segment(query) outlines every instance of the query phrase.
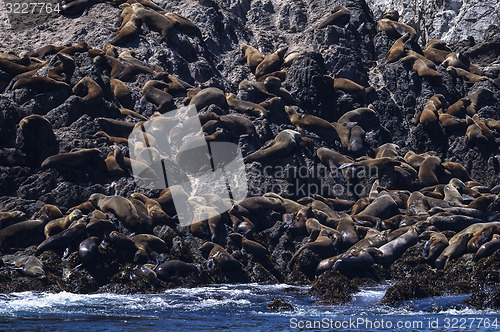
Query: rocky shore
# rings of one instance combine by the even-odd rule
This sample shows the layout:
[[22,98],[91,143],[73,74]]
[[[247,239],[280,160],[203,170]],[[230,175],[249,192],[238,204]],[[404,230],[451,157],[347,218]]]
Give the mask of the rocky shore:
[[[428,40],[427,34],[393,10],[374,14],[364,0],[258,1],[169,1],[132,0],[103,2],[83,1],[62,5],[63,15],[17,29],[15,34],[0,36],[0,184],[0,292],[45,291],[145,293],[217,283],[285,283],[311,286],[310,294],[318,298],[318,304],[346,304],[360,286],[392,281],[382,303],[395,306],[402,301],[454,293],[471,294],[465,304],[480,308],[500,308],[500,157],[500,22],[491,22],[481,39]],[[162,176],[153,162],[160,161],[167,174],[187,165],[197,170],[217,159],[216,152],[185,148],[202,137],[211,147],[224,140],[239,148],[249,196],[238,202],[224,198],[223,189],[210,182],[198,185],[215,187],[215,194],[194,193],[189,186],[152,187],[150,179]],[[201,126],[200,135],[189,135],[190,118],[172,121],[167,112],[189,105],[196,107]],[[178,210],[177,199],[182,196],[189,212],[189,226],[182,223],[185,214]],[[173,149],[165,152],[163,142]]]

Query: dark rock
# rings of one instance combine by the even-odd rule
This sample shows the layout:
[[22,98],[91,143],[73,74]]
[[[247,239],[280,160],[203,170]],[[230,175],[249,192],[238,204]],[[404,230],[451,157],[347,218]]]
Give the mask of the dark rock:
[[278,298],[276,298],[266,305],[266,309],[270,311],[289,311],[294,310],[294,307],[289,303],[282,299]]
[[359,291],[358,287],[350,280],[348,278],[337,272],[327,271],[317,278],[313,283],[309,292],[310,295],[318,297],[317,304],[328,305],[337,305],[346,303],[352,300],[351,294]]

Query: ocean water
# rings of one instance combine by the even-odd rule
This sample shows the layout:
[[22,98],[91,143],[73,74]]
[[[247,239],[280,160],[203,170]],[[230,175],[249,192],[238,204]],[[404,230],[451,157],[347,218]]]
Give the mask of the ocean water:
[[[468,295],[435,297],[416,301],[409,301],[395,308],[381,305],[380,301],[388,285],[364,288],[355,295],[353,302],[339,306],[319,306],[314,304],[314,298],[307,295],[308,287],[291,287],[287,285],[271,285],[246,284],[242,285],[221,285],[188,289],[176,289],[157,294],[122,295],[110,294],[81,295],[66,292],[58,293],[39,293],[29,292],[0,294],[0,331],[122,331],[126,330],[137,331],[185,331],[318,331],[326,330],[345,331],[500,331],[500,312],[491,310],[475,310],[459,304]],[[283,299],[295,308],[290,311],[274,312],[266,310],[266,305],[275,298]]]

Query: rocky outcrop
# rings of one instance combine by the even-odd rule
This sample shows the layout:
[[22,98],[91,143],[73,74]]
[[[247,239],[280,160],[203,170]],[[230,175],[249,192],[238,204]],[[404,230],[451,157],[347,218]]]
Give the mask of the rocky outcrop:
[[500,3],[495,0],[476,1],[472,0],[453,0],[449,1],[437,0],[367,0],[368,4],[373,11],[375,18],[379,18],[388,10],[395,9],[399,11],[401,17],[400,21],[410,25],[415,28],[420,37],[420,41],[424,44],[431,39],[439,39],[449,42],[456,42],[467,39],[471,37],[476,41],[487,41],[486,31],[490,25],[497,25],[500,20]]

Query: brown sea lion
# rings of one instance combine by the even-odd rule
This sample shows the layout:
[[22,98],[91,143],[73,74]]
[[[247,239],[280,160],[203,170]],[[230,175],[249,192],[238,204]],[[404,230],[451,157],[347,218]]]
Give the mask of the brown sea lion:
[[280,132],[273,140],[269,142],[258,150],[248,155],[244,159],[244,163],[249,163],[257,161],[260,162],[265,162],[271,160],[276,160],[276,158],[282,158],[291,154],[291,153],[296,151],[302,141],[302,135],[298,132],[291,130],[287,129]]
[[257,67],[262,61],[264,57],[258,50],[251,46],[246,44],[240,44],[240,49],[243,54],[247,64],[251,71],[253,72],[254,74]]
[[329,25],[334,25],[342,27],[349,23],[350,17],[350,12],[346,7],[342,6],[335,6],[332,10],[330,15],[319,24],[316,28],[317,29],[321,29]]
[[22,221],[26,219],[26,215],[24,212],[15,210],[17,211],[1,212],[0,213],[0,229],[2,229],[11,225],[17,222]]
[[199,270],[197,266],[191,263],[184,262],[179,260],[170,260],[158,265],[155,269],[157,276],[161,279],[165,281],[169,281],[174,280],[180,277],[185,277],[192,273],[199,274]]
[[74,94],[83,97],[84,102],[88,104],[93,106],[98,105],[103,102],[103,92],[101,87],[90,77],[86,76],[79,81],[73,88],[72,90]]
[[434,262],[437,258],[448,245],[448,240],[444,234],[440,232],[434,232],[424,246],[424,258],[430,262]]
[[397,259],[403,255],[406,250],[417,243],[419,239],[418,233],[416,230],[415,226],[411,226],[407,232],[393,240],[383,245],[379,249],[382,254],[382,262],[385,266],[389,266],[391,264]]
[[416,31],[411,26],[386,18],[382,18],[377,24],[377,32],[385,31],[390,37],[395,38],[399,38],[407,33],[410,35],[410,40],[414,40],[416,36]]
[[55,54],[64,48],[66,46],[57,46],[49,44],[29,52],[26,54],[30,57],[38,57],[36,58],[45,57],[46,55],[50,55]]
[[223,273],[229,273],[241,270],[241,263],[235,259],[221,246],[212,242],[205,242],[199,249],[203,257],[207,258],[207,267],[211,273],[214,269],[216,267],[220,268]]
[[127,199],[123,197],[117,196],[106,196],[102,194],[94,193],[89,197],[89,201],[97,208],[104,212],[110,212],[112,213],[123,222],[124,226],[131,231],[139,232],[143,230],[143,227],[140,222],[139,216],[135,208],[131,202]]
[[263,117],[267,116],[269,112],[263,107],[257,104],[250,102],[238,99],[235,95],[231,93],[227,93],[226,96],[227,103],[230,108],[235,110],[241,113],[243,113],[258,117]]
[[475,254],[473,259],[476,261],[480,260],[482,258],[490,256],[492,254],[499,249],[500,249],[500,234],[497,234],[493,235],[492,240],[481,245]]
[[227,102],[226,97],[223,91],[217,88],[210,87],[212,88],[206,88],[202,90],[192,97],[188,105],[192,105],[196,106],[196,110],[199,112],[204,108],[213,104],[214,104],[223,108],[227,107]]
[[138,37],[140,27],[142,23],[138,16],[136,14],[132,14],[127,19],[126,23],[122,25],[120,29],[115,36],[109,43],[113,45],[122,45],[133,40]]
[[424,60],[414,55],[408,55],[401,59],[401,60],[404,65],[412,70],[412,71],[416,72],[419,78],[427,78],[433,82],[440,83],[442,78],[440,74],[435,70],[428,66]]
[[487,77],[474,74],[466,70],[452,66],[448,66],[446,69],[447,72],[455,78],[459,78],[467,82],[475,83],[486,80],[491,80]]
[[244,237],[238,233],[232,233],[228,235],[228,244],[231,244],[235,246],[239,249],[244,250],[245,252],[250,254],[259,260],[268,259],[270,255],[269,251],[261,244],[255,241],[250,240]]
[[275,51],[275,52],[268,55],[261,61],[255,70],[255,77],[258,78],[269,73],[279,70],[282,64],[284,59],[284,55],[285,55],[288,48],[286,47],[282,47]]
[[394,62],[398,60],[406,55],[406,53],[404,45],[409,39],[411,34],[407,33],[397,39],[391,47],[386,56],[386,63],[390,63]]
[[376,90],[370,86],[366,88],[358,84],[351,80],[344,78],[333,78],[327,75],[323,75],[324,78],[335,91],[342,91],[346,93],[353,94],[364,100],[366,100],[369,94],[373,93]]
[[75,208],[70,214],[65,217],[55,219],[50,221],[45,225],[44,230],[44,234],[46,239],[53,235],[54,235],[66,229],[76,220],[80,219],[83,215],[81,211]]
[[60,90],[64,91],[69,90],[70,86],[66,83],[44,76],[32,76],[28,77],[20,77],[12,86],[12,90],[24,88],[28,88],[42,92],[58,91]]
[[166,12],[168,13],[164,13],[165,17],[166,17],[172,22],[176,29],[180,31],[185,34],[202,38],[202,34],[201,31],[197,25],[187,18],[180,15],[176,13],[170,12]]
[[442,63],[445,59],[448,54],[453,51],[447,46],[445,42],[437,39],[433,39],[428,42],[426,48],[422,51],[425,57],[433,62],[437,65]]
[[171,37],[175,30],[175,27],[169,19],[163,15],[153,10],[151,10],[138,3],[132,3],[131,6],[138,18],[152,30],[160,33],[161,37],[160,41],[168,41]]
[[142,90],[143,97],[145,100],[154,104],[157,106],[157,111],[161,113],[167,112],[175,108],[174,98],[164,90],[169,88],[168,87],[167,83],[157,80],[149,80],[144,86]]

